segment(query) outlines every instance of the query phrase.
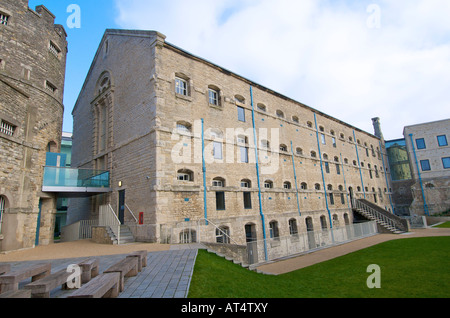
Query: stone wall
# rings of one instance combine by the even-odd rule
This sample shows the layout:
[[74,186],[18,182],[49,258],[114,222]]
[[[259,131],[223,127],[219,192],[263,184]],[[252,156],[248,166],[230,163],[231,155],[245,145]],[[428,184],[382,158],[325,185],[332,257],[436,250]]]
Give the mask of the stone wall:
[[[0,3],[0,12],[9,16],[7,25],[0,25],[0,58],[2,67],[0,69],[0,120],[14,127],[14,134],[0,132],[0,195],[6,198],[7,207],[3,216],[2,232],[0,238],[0,250],[5,251],[33,247],[39,229],[39,244],[48,244],[53,242],[53,234],[56,209],[56,200],[53,196],[42,193],[43,168],[46,162],[46,151],[59,152],[62,131],[64,82],[67,47],[66,34],[62,26],[53,24],[55,17],[43,6],[36,7],[36,11],[29,8],[27,0],[5,0]],[[36,224],[39,216],[40,224]],[[51,47],[57,50],[51,51]]]

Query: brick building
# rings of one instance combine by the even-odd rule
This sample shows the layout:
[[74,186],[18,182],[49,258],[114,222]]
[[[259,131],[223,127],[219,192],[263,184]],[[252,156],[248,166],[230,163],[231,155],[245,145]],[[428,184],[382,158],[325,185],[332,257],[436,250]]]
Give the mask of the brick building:
[[0,5],[0,185],[0,251],[6,251],[32,247],[38,244],[47,244],[52,243],[56,209],[56,198],[52,195],[42,193],[43,168],[46,163],[47,152],[59,152],[63,117],[63,97],[67,49],[66,34],[63,26],[54,24],[55,16],[43,6],[37,6],[34,11],[28,7],[28,0],[1,0]]
[[[227,240],[222,233],[241,245],[250,239],[287,236],[296,233],[342,226],[354,222],[350,198],[364,198],[387,210],[391,210],[388,179],[384,167],[384,140],[251,81],[201,58],[195,56],[165,41],[165,36],[155,31],[106,30],[73,111],[74,124],[72,165],[77,168],[110,170],[112,192],[94,198],[73,201],[69,204],[68,223],[97,217],[100,205],[109,204],[123,222],[130,224],[136,238],[141,241],[164,241],[164,226],[205,219],[221,228],[210,233],[196,233],[196,229],[185,229],[173,234],[181,242],[187,237],[209,236],[211,242]],[[136,224],[128,210],[132,211],[141,224]]]

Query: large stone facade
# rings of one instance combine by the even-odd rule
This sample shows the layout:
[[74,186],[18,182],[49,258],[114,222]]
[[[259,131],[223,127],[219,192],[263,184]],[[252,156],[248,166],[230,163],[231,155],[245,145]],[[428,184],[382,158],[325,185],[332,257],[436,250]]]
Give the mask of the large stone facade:
[[28,7],[28,0],[2,0],[0,4],[0,117],[1,122],[0,133],[0,184],[1,216],[0,251],[6,251],[32,247],[36,244],[48,244],[53,242],[53,232],[56,209],[56,201],[54,197],[41,192],[43,175],[47,152],[59,152],[63,115],[63,97],[67,46],[65,30],[61,25],[54,25],[55,16],[42,5],[33,10]]
[[[358,129],[182,50],[166,42],[163,34],[152,31],[106,30],[74,109],[73,167],[110,169],[112,193],[96,198],[72,201],[69,208],[68,223],[95,217],[101,204],[110,204],[115,211],[119,211],[119,196],[123,194],[127,205],[137,216],[141,211],[143,224],[132,227],[138,240],[155,242],[164,240],[163,229],[176,223],[206,219],[228,233],[235,243],[244,244],[248,240],[272,236],[288,236],[294,232],[343,226],[353,222],[350,198],[365,198],[391,211],[388,179],[384,167],[384,139]],[[221,232],[193,233],[214,242]],[[134,222],[130,213],[125,213],[125,221]],[[181,231],[175,235],[182,241],[186,233]]]
[[412,215],[430,215],[445,212],[450,210],[450,119],[408,126],[404,127],[404,134],[413,178],[411,189],[413,200],[410,209]]

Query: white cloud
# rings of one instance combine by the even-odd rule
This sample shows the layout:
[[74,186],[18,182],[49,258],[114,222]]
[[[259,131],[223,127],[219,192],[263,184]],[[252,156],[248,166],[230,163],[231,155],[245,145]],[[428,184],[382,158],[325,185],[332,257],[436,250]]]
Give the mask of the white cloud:
[[[167,41],[274,90],[369,132],[373,132],[371,117],[381,117],[383,131],[387,139],[400,138],[405,125],[441,119],[450,117],[450,90],[448,86],[450,81],[450,2],[446,0],[360,1],[296,0],[194,0],[190,1],[172,0],[116,0],[119,16],[116,22],[123,28],[130,28],[158,30],[167,36]],[[369,28],[367,22],[374,14],[366,11],[371,3],[377,4],[380,11],[380,29]]]

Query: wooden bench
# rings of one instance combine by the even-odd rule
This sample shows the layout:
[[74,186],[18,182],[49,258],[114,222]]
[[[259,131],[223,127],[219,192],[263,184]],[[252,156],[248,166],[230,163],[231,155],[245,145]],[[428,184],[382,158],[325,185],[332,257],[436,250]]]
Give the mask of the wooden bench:
[[81,283],[84,284],[90,281],[91,279],[96,277],[99,273],[99,259],[91,258],[89,258],[79,263],[78,266],[80,266],[82,272],[81,277]]
[[116,272],[109,273],[104,273],[96,277],[76,291],[67,297],[69,298],[114,298],[118,297],[119,293],[120,277],[120,273]]
[[34,265],[22,270],[12,271],[0,276],[0,294],[9,291],[18,291],[18,286],[20,282],[31,277],[33,282],[34,282],[47,276],[51,274],[51,263],[44,263],[40,264]]
[[31,298],[31,290],[22,289],[20,290],[14,291],[10,291],[0,294],[0,299],[11,298]]
[[31,291],[32,298],[50,298],[50,292],[59,286],[62,286],[62,289],[67,289],[67,282],[69,278],[73,273],[65,269],[45,277],[39,280],[26,285],[23,289],[27,289]]
[[138,270],[139,272],[142,271],[142,268],[147,266],[147,258],[148,252],[145,250],[141,251],[136,251],[127,255],[127,257],[137,257],[138,259]]
[[125,277],[129,277],[136,276],[138,273],[138,258],[136,257],[126,257],[103,272],[106,273],[116,272],[120,273],[120,279],[119,290],[121,293],[124,289],[124,279]]
[[9,272],[11,268],[11,265],[9,264],[0,264],[0,275],[2,275]]

